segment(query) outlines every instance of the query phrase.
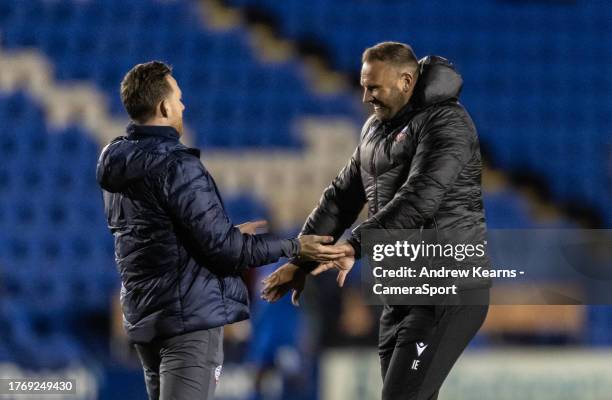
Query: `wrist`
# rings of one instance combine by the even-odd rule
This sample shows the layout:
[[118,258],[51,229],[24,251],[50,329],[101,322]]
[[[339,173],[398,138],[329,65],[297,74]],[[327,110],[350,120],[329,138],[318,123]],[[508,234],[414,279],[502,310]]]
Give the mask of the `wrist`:
[[317,267],[318,263],[316,262],[310,261],[306,261],[302,259],[299,258],[301,257],[295,257],[291,259],[290,258],[289,263],[293,265],[300,270],[306,273],[309,273]]
[[348,239],[347,238],[347,243],[351,248],[353,252],[353,257],[354,255],[355,259],[359,259],[361,256],[361,251],[360,244],[352,237]]
[[301,252],[302,246],[301,242],[298,237],[293,239],[291,239],[291,241],[293,245],[293,252],[291,256],[294,257],[298,257]]

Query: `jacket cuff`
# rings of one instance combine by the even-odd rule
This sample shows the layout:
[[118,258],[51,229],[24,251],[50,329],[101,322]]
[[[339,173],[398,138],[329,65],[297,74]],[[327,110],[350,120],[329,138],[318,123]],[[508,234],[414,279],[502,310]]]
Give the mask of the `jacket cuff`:
[[309,273],[315,269],[318,265],[318,263],[314,261],[307,261],[301,260],[297,257],[294,257],[289,261],[293,264],[297,266],[303,271],[307,273]]
[[270,262],[274,262],[278,260],[283,257],[291,257],[295,254],[295,255],[299,254],[299,243],[295,243],[290,239],[280,239],[269,233],[264,233],[255,235],[266,243],[267,247],[267,257]]
[[281,252],[283,257],[291,258],[299,255],[301,248],[299,240],[296,238],[292,239],[285,239],[280,241]]
[[276,238],[267,232],[263,234],[256,235],[260,237],[266,241],[268,254],[268,259],[273,260],[277,260],[283,257],[283,240]]
[[354,231],[352,236],[346,240],[353,247],[355,254],[355,258],[356,260],[361,258],[361,241],[360,236],[356,235]]

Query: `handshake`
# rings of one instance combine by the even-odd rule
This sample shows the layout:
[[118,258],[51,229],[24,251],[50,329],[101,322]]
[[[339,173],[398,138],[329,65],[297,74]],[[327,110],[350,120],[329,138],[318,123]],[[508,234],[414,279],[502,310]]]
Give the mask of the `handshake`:
[[[297,238],[300,245],[299,259],[305,261],[312,261],[323,262],[336,260],[345,256],[347,251],[346,246],[336,245],[332,245],[334,240],[332,236],[303,235]],[[259,231],[266,229],[268,222],[265,220],[259,220],[244,223],[236,226],[243,234],[255,235]]]
[[[299,297],[305,286],[306,277],[309,273],[306,264],[319,263],[309,274],[316,276],[325,271],[332,269],[338,270],[337,282],[341,288],[355,261],[355,251],[352,245],[347,242],[332,244],[335,239],[331,236],[303,235],[298,238],[300,245],[298,260],[284,264],[262,281],[263,285],[261,298],[269,302],[274,302],[278,300],[291,290],[292,294],[292,302],[295,306],[299,306]],[[257,229],[265,227],[267,221],[256,221],[243,224],[238,226],[242,233],[255,234]]]
[[[292,292],[292,302],[294,306],[299,306],[299,298],[304,288],[306,279],[308,272],[300,260],[296,262],[290,262],[283,265],[262,281],[263,285],[261,298],[269,302],[274,302],[278,300],[291,290]],[[347,242],[343,242],[335,245],[330,245],[324,246],[323,243],[329,243],[333,242],[333,238],[329,237],[322,237],[317,236],[311,237],[305,235],[298,239],[307,241],[312,240],[316,241],[322,238],[325,240],[318,242],[317,249],[318,253],[315,260],[320,263],[309,273],[315,276],[330,269],[335,269],[338,271],[337,280],[338,285],[342,287],[348,274],[352,268],[355,262],[355,252],[353,246]]]
[[300,244],[299,259],[305,261],[328,262],[342,258],[346,255],[346,250],[343,246],[333,245],[334,239],[332,236],[303,235],[297,238]]

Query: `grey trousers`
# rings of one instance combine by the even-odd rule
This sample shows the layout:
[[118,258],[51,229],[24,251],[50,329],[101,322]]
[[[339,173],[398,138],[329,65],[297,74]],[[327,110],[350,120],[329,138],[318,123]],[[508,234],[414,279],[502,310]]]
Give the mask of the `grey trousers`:
[[145,344],[135,344],[136,349],[143,366],[146,386],[149,400],[208,400],[213,398],[217,382],[221,373],[223,358],[223,327],[192,332],[163,340],[158,340]]

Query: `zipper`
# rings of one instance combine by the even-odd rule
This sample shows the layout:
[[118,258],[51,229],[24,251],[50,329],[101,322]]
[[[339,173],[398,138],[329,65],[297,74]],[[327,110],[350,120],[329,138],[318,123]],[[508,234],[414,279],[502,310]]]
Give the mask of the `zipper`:
[[[376,167],[374,159],[375,159],[376,151],[380,143],[380,141],[376,141],[374,145],[371,156],[371,163],[374,181],[374,203],[375,201],[374,208],[374,213],[375,215],[378,211],[378,195],[377,178],[377,174]],[[384,138],[384,135],[375,135],[378,136],[383,136]]]

